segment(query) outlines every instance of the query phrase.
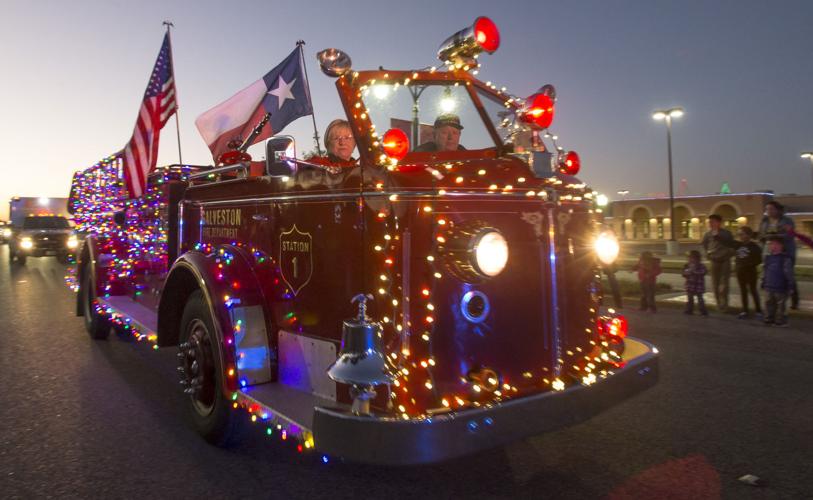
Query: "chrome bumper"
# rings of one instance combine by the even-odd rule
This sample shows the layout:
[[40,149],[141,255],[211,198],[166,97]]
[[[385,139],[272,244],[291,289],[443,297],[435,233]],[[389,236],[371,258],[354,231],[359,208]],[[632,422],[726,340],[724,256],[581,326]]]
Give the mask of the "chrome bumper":
[[438,462],[492,448],[585,421],[605,410],[655,385],[658,379],[658,351],[652,345],[637,339],[628,338],[625,355],[626,365],[609,377],[589,386],[574,386],[559,392],[547,392],[506,401],[489,408],[480,408],[434,416],[430,419],[410,421],[395,419],[357,416],[341,410],[321,407],[315,408],[313,431],[316,446],[321,452],[356,462],[390,465],[406,465]]

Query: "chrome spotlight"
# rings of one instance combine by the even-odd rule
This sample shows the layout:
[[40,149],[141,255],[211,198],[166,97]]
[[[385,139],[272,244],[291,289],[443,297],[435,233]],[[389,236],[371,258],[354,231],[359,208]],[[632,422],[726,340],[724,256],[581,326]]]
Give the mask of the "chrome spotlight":
[[346,53],[336,48],[328,48],[317,53],[317,60],[319,61],[321,69],[326,75],[333,77],[339,77],[350,71],[352,63],[350,56]]

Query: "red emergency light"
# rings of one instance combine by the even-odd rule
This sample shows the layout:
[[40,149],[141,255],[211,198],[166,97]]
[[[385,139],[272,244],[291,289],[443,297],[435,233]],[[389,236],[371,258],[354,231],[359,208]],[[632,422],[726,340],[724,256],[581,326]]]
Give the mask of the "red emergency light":
[[406,134],[401,130],[396,128],[392,128],[385,133],[382,139],[382,143],[384,151],[389,158],[396,160],[400,160],[405,157],[409,150],[409,140]]
[[476,19],[472,25],[457,32],[445,40],[438,51],[438,58],[445,63],[449,62],[459,65],[476,66],[475,56],[482,52],[492,53],[498,49],[500,44],[500,36],[498,28],[492,20],[482,15]]
[[530,125],[534,128],[541,130],[547,129],[551,124],[554,118],[555,108],[554,99],[546,93],[539,92],[527,98],[525,106],[519,113],[520,121]]
[[570,151],[565,154],[561,155],[559,165],[561,172],[568,175],[574,176],[578,174],[580,170],[580,159],[578,154],[574,151]]
[[490,18],[483,16],[476,18],[473,27],[476,41],[483,50],[489,53],[493,53],[499,48],[500,42],[500,37],[498,28]]

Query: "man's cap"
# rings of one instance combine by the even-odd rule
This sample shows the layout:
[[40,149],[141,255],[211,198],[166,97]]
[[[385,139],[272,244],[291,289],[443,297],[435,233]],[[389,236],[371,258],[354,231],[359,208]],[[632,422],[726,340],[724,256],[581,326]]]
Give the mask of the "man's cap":
[[461,130],[464,128],[460,123],[460,118],[454,114],[449,113],[447,114],[442,114],[437,117],[434,123],[434,127],[437,128],[443,126],[451,126]]

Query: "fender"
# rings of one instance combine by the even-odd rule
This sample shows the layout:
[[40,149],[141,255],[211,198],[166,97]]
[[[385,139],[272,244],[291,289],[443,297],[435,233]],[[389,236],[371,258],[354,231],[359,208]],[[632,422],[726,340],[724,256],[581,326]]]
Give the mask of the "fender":
[[[103,258],[103,249],[104,243],[95,236],[91,235],[85,238],[81,249],[78,253],[76,266],[77,272],[77,283],[80,288],[86,274],[90,271],[97,297],[110,294],[110,290],[105,290],[106,286],[106,279],[104,275],[104,270],[108,264],[107,259]],[[84,316],[84,311],[81,301],[81,294],[77,294],[76,305],[76,316]]]
[[241,386],[251,385],[272,381],[276,374],[276,351],[270,343],[271,324],[266,319],[270,317],[262,290],[250,263],[250,259],[243,250],[231,245],[213,246],[211,253],[189,251],[179,257],[170,269],[160,298],[158,310],[158,346],[178,345],[184,305],[194,291],[201,289],[214,322],[216,336],[220,345],[221,361],[225,371],[226,391],[231,394]]

